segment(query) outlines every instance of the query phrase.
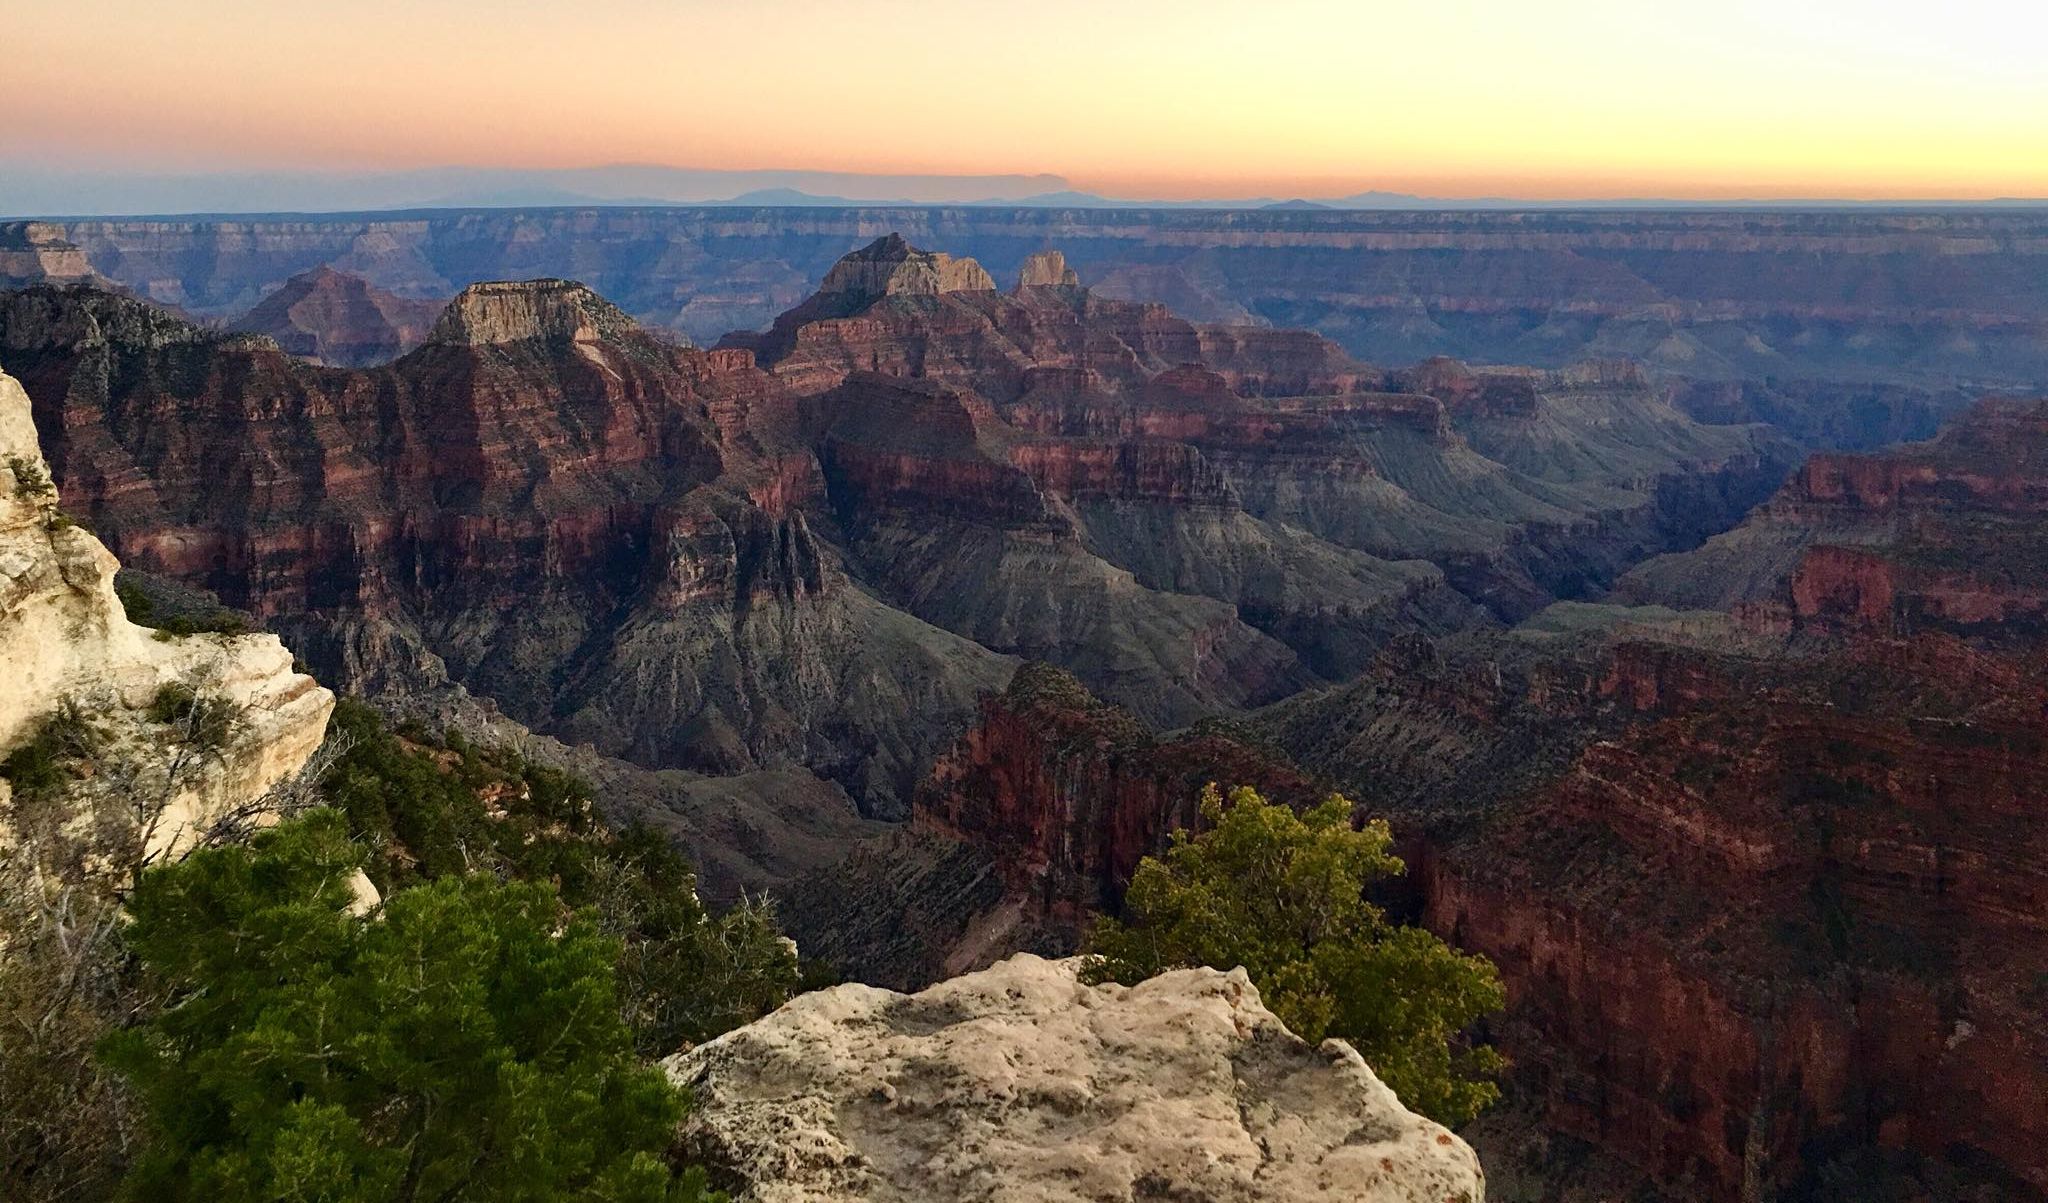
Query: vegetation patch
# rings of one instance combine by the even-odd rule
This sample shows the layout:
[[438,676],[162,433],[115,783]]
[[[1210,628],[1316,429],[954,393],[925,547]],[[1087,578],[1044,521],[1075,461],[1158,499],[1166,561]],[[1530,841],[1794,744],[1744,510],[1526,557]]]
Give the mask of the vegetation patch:
[[53,496],[56,489],[39,462],[20,455],[9,455],[6,461],[14,479],[14,491],[17,497],[34,498]]
[[74,700],[66,698],[30,739],[0,761],[0,776],[7,779],[13,791],[21,797],[46,797],[79,774],[102,749],[105,733]]
[[181,682],[169,682],[159,688],[144,713],[151,722],[173,728],[177,739],[181,744],[217,754],[231,742],[244,722],[241,708],[230,699],[220,695],[204,694]]
[[1408,1107],[1452,1127],[1471,1119],[1500,1096],[1495,1079],[1506,1064],[1492,1048],[1468,1042],[1466,1032],[1483,1017],[1505,1007],[1505,990],[1493,965],[1481,957],[1460,954],[1424,928],[1396,925],[1367,897],[1370,886],[1406,871],[1390,850],[1393,835],[1382,820],[1352,827],[1353,802],[1337,794],[1301,815],[1242,786],[1225,798],[1213,784],[1201,795],[1201,834],[1176,831],[1165,857],[1141,861],[1125,900],[1126,920],[1101,919],[1091,935],[1088,980],[1132,983],[1181,967],[1245,968],[1267,1006],[1297,1035],[1314,1044],[1331,1035],[1348,1040]]

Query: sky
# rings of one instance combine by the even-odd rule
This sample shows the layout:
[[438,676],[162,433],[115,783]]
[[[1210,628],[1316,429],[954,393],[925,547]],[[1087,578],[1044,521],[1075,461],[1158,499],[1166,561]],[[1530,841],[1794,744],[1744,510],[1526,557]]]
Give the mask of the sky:
[[1372,188],[1434,196],[1780,198],[1978,198],[2048,195],[2048,5],[2039,1],[1723,0],[1707,5],[1654,0],[1382,0],[952,0],[353,0],[0,0],[0,24],[14,47],[0,76],[0,167],[132,172],[377,171],[447,166],[561,168],[623,163],[900,174],[1056,174],[1071,187],[1120,197],[1337,196]]

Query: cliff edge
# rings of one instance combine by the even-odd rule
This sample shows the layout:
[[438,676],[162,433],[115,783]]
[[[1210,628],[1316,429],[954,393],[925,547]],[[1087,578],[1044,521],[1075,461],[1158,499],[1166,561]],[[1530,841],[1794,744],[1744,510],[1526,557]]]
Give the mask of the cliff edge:
[[910,996],[854,983],[800,996],[773,1014],[663,1063],[672,1079],[691,1088],[697,1104],[684,1123],[683,1142],[737,1199],[767,1203],[836,1203],[853,1200],[1182,1200],[1193,1203],[1361,1200],[1371,1203],[1481,1203],[1485,1180],[1471,1148],[1444,1128],[1406,1110],[1349,1045],[1332,1039],[1315,1048],[1294,1036],[1265,1008],[1243,971],[1182,970],[1131,987],[1082,984],[1079,961],[1019,956]]
[[[74,790],[123,790],[131,807],[155,803],[144,833],[152,851],[183,846],[222,817],[246,808],[303,768],[323,739],[334,695],[294,669],[291,655],[274,634],[169,636],[129,622],[114,589],[115,558],[98,539],[63,515],[37,440],[28,397],[16,380],[0,373],[0,665],[0,756],[35,740],[60,710],[83,717],[101,754]],[[12,793],[0,779],[0,804]]]

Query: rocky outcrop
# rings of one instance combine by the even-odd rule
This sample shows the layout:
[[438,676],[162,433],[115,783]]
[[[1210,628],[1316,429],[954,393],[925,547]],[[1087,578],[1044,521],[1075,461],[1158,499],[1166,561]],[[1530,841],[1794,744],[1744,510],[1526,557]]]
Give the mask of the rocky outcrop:
[[1057,250],[1047,249],[1028,255],[1019,270],[1016,287],[1020,290],[1037,287],[1078,287],[1080,283],[1079,275],[1067,264],[1064,254]]
[[965,291],[993,291],[996,286],[992,277],[974,260],[919,249],[910,245],[900,234],[891,234],[841,258],[824,277],[819,293],[873,299],[888,296],[928,296]]
[[289,352],[314,362],[346,367],[365,366],[388,361],[420,344],[443,309],[440,303],[406,299],[374,287],[362,278],[335,271],[323,265],[293,277],[230,325],[232,330],[268,336]]
[[[61,512],[39,446],[28,399],[15,379],[0,373],[0,664],[0,754],[31,741],[58,710],[67,708],[94,731],[96,772],[75,782],[75,792],[120,791],[124,813],[142,814],[146,841],[153,852],[186,846],[215,821],[256,804],[273,787],[299,771],[322,741],[334,697],[293,667],[292,657],[274,635],[167,637],[128,622],[114,589],[115,559],[100,542]],[[195,704],[218,707],[219,720],[203,733],[178,729]]]
[[673,1079],[691,1090],[696,1104],[683,1126],[682,1145],[739,1199],[766,1203],[834,1203],[857,1200],[1134,1200],[1169,1198],[1207,1203],[1344,1199],[1412,1203],[1481,1203],[1485,1182],[1475,1155],[1455,1135],[1407,1110],[1349,1046],[1334,1039],[1315,1049],[1292,1035],[1262,1004],[1243,971],[1177,970],[1133,987],[1081,985],[1076,963],[1021,956],[910,996],[849,984],[804,995],[763,1019],[663,1063]]
[[530,281],[481,283],[466,288],[443,310],[428,335],[428,342],[450,346],[481,347],[539,340],[559,340],[575,343],[596,343],[637,332],[633,321],[615,306],[579,283],[552,278]]

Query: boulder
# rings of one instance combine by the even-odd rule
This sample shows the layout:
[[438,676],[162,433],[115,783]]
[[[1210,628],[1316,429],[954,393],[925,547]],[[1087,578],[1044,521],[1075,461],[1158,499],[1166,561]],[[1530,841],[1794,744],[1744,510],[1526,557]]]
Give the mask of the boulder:
[[663,1062],[671,1078],[695,1094],[682,1143],[737,1200],[777,1203],[877,1200],[1113,1201],[1173,1198],[1187,1203],[1334,1200],[1480,1203],[1485,1179],[1471,1148],[1443,1127],[1408,1111],[1348,1044],[1332,1039],[1315,1048],[1295,1036],[1265,1007],[1243,971],[1182,970],[1130,987],[1081,983],[1079,962],[1022,955],[910,996],[858,984],[802,995],[768,1017]]

